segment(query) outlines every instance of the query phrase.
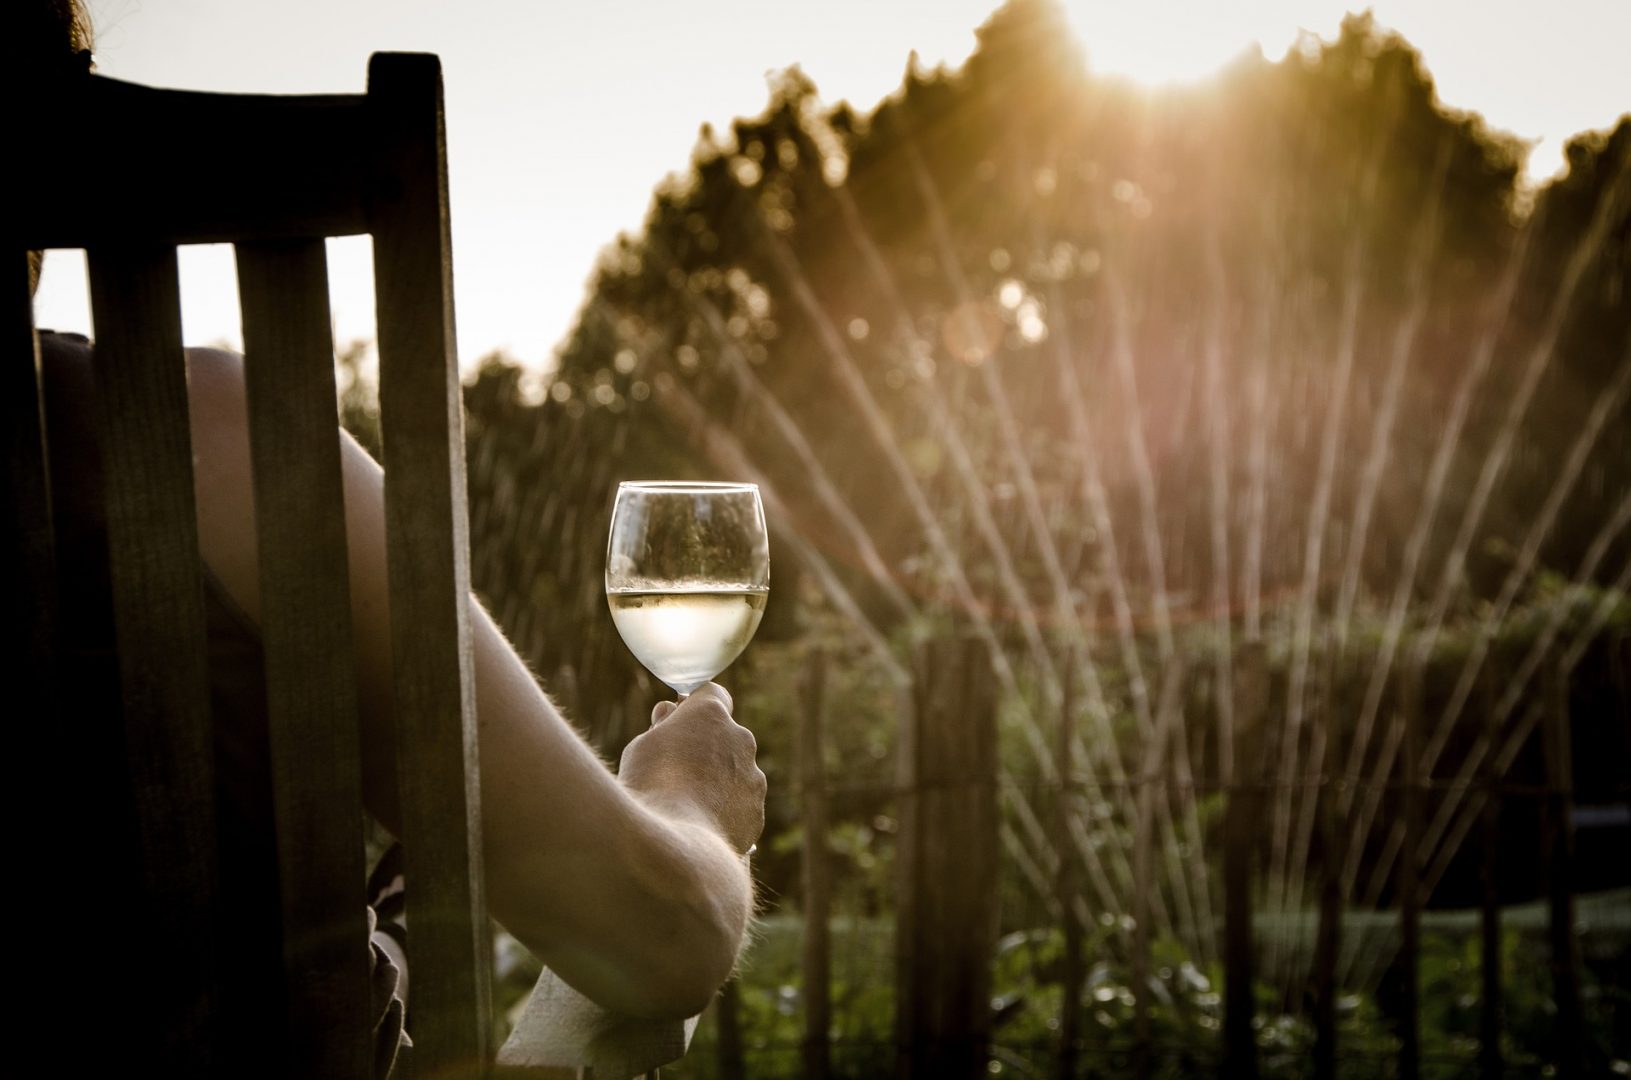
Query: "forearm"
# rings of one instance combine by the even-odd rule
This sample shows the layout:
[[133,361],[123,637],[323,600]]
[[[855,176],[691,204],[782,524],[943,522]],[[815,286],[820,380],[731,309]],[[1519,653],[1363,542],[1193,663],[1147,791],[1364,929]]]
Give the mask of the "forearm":
[[[678,807],[651,808],[626,789],[560,716],[482,606],[472,600],[470,613],[477,705],[481,806],[488,901],[492,915],[572,986],[607,1008],[630,1015],[692,1015],[700,1011],[731,971],[751,913],[752,885],[745,866],[724,839]],[[374,752],[365,756],[365,780],[376,812],[394,827],[395,763],[379,750],[392,745],[389,630],[382,485],[379,467],[348,439],[345,462],[352,579],[367,741]]]
[[732,968],[751,915],[752,885],[745,864],[704,817],[677,806],[653,806],[620,784],[560,718],[484,612],[476,609],[474,619],[485,851],[489,904],[495,917],[574,987],[610,1009],[632,1015],[691,1015],[701,1011]]
[[[483,829],[489,901],[494,915],[574,986],[606,1006],[636,1015],[680,1015],[698,1012],[731,969],[751,912],[751,882],[744,865],[720,833],[673,805],[653,809],[627,790],[559,716],[481,606],[472,601]],[[382,471],[353,440],[341,435],[353,624],[363,729],[363,787],[369,807],[390,829],[399,825]],[[241,358],[213,350],[188,350],[201,548],[208,563],[243,609],[259,618],[259,584]]]
[[[631,842],[614,856],[604,852],[597,876],[617,880],[616,892],[582,888],[582,919],[574,931],[563,930],[573,919],[559,912],[554,922],[523,900],[515,904],[516,918],[506,919],[496,894],[491,905],[494,915],[568,983],[613,1013],[637,1017],[677,1019],[700,1014],[729,976],[748,928],[752,893],[743,861],[723,848],[715,834],[653,816],[641,824]],[[606,873],[605,859],[615,860],[615,872]],[[548,865],[537,868],[542,877],[550,875]]]

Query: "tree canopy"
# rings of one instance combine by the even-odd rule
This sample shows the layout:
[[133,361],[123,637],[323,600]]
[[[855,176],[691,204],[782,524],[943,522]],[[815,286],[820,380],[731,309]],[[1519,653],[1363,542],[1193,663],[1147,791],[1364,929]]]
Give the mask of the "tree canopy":
[[772,500],[776,583],[767,634],[786,633],[804,606],[836,607],[883,640],[919,619],[977,608],[1010,637],[1059,624],[1107,624],[1119,591],[1142,629],[1232,616],[1272,622],[1312,576],[1319,610],[1345,617],[1386,610],[1393,596],[1455,612],[1497,596],[1536,540],[1531,567],[1609,581],[1631,554],[1623,528],[1603,539],[1604,522],[1631,486],[1631,425],[1625,399],[1630,121],[1571,143],[1568,175],[1534,194],[1519,187],[1524,145],[1439,105],[1421,56],[1359,15],[1330,44],[1309,39],[1278,64],[1248,54],[1205,83],[1155,92],[1095,73],[1049,0],[1012,0],[979,31],[976,53],[957,71],[909,65],[900,89],[869,114],[827,105],[797,68],[777,76],[763,114],[701,135],[690,173],[659,186],[643,231],[608,247],[546,399],[534,403],[515,369],[489,366],[470,391],[477,575],[546,672],[565,663],[585,682],[625,685],[635,669],[603,632],[580,629],[599,614],[605,514],[617,478],[681,475],[759,480]]

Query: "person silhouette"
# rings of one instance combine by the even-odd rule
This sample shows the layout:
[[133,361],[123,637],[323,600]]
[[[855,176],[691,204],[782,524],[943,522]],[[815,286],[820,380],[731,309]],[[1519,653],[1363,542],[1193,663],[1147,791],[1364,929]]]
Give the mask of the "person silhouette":
[[[567,722],[476,598],[470,597],[486,891],[492,916],[569,984],[608,1010],[635,1017],[680,1018],[699,1013],[733,970],[753,913],[754,885],[743,857],[763,831],[766,783],[752,734],[733,720],[731,695],[711,683],[679,703],[659,704],[650,729],[629,742],[615,774]],[[252,989],[264,974],[276,983],[276,884],[264,872],[272,839],[265,727],[264,675],[259,654],[260,588],[242,356],[225,350],[185,349],[198,532],[208,610],[211,687],[221,791],[223,876],[234,878],[225,894],[240,897],[244,967],[241,1035],[252,1037],[258,1010],[276,1008],[275,993]],[[118,716],[118,675],[108,605],[105,524],[100,485],[102,454],[92,419],[96,385],[90,339],[43,331],[37,336],[57,538],[64,665],[84,665],[70,680],[64,716]],[[362,776],[366,808],[388,830],[398,822],[382,469],[339,427],[363,749]],[[9,10],[28,81],[43,71],[90,70],[90,22],[78,0],[25,0]],[[108,741],[63,738],[65,758],[81,764],[89,801],[117,832],[123,764],[115,721],[90,725]],[[379,933],[376,973],[405,967],[399,943]],[[63,909],[75,924],[98,918],[98,900],[90,899]],[[133,1021],[121,1033],[136,1043],[154,1035]],[[127,843],[118,873],[140,873]],[[42,256],[30,252],[30,289],[37,285]],[[56,868],[74,877],[72,852],[63,854]],[[393,990],[411,1002],[405,977]]]

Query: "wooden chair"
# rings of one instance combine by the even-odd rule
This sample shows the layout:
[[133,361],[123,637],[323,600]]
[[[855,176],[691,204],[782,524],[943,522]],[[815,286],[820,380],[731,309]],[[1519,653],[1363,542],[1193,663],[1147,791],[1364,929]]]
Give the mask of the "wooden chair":
[[[219,906],[203,585],[198,555],[175,245],[227,241],[237,246],[255,486],[285,975],[289,987],[289,1074],[357,1078],[372,1068],[359,752],[324,237],[370,234],[374,250],[402,829],[411,931],[413,1071],[426,1077],[476,1074],[491,1062],[488,926],[483,899],[468,603],[469,577],[461,396],[455,351],[441,75],[434,55],[382,54],[372,58],[366,95],[293,97],[221,95],[152,89],[78,72],[29,91],[20,123],[17,211],[7,228],[19,277],[27,249],[85,248],[95,320],[96,425],[105,454],[111,591],[139,867],[131,910],[142,911],[143,956],[162,958],[164,972],[137,972],[127,986],[155,1021],[151,1047],[124,1047],[110,1060],[156,1064],[165,1076],[230,1075],[255,1049],[227,1045],[220,977],[232,945]],[[38,353],[28,292],[15,281],[4,397],[8,484],[3,559],[15,692],[33,725],[72,724],[54,708],[61,688],[54,546]]]

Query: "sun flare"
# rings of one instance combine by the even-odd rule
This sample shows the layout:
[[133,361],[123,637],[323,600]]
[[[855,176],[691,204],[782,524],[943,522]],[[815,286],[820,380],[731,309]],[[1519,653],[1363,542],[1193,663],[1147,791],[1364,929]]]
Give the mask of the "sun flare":
[[1269,59],[1276,59],[1295,43],[1299,26],[1328,35],[1334,31],[1349,4],[1299,4],[1287,2],[1220,4],[1197,0],[1171,0],[1162,4],[1103,3],[1098,0],[1065,0],[1065,12],[1086,50],[1089,64],[1095,71],[1123,75],[1151,87],[1197,81],[1206,78],[1246,51],[1259,47]]

